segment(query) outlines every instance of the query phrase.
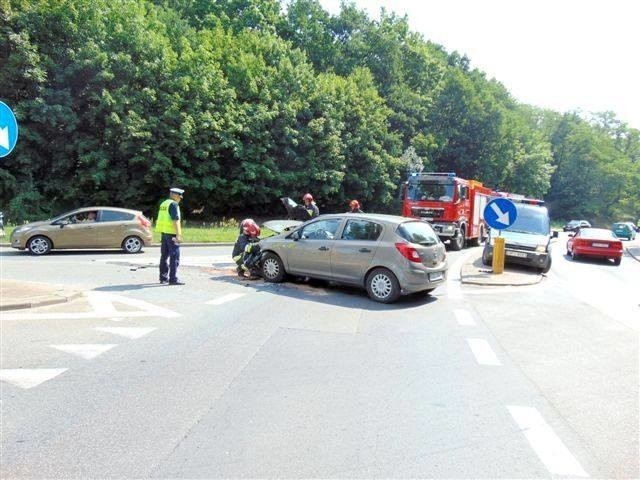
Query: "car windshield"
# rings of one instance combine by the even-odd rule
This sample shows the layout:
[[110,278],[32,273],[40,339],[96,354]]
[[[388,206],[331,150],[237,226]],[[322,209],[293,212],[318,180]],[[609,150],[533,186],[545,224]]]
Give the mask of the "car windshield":
[[580,222],[576,220],[573,220],[568,222],[567,226],[572,227],[578,226],[580,223]]
[[534,205],[516,204],[517,216],[515,222],[508,228],[506,230],[511,232],[537,234],[542,235],[548,235],[550,230],[550,225],[548,213],[546,208]]
[[424,222],[416,221],[402,223],[398,228],[396,233],[409,242],[423,245],[433,245],[439,242],[438,237],[430,225]]
[[454,184],[450,183],[432,182],[417,182],[408,184],[407,198],[408,200],[419,201],[452,201],[454,196]]
[[628,225],[621,223],[617,223],[613,225],[613,228],[616,229],[626,230],[628,227]]

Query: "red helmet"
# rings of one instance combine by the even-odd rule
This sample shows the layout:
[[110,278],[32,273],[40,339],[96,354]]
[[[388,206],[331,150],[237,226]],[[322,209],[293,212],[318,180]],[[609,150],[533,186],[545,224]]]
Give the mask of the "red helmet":
[[249,219],[242,220],[241,224],[241,228],[243,233],[251,237],[256,237],[260,235],[260,228],[253,219]]
[[358,200],[354,199],[355,200],[351,200],[349,204],[352,209],[358,209],[360,208],[360,204],[359,204]]
[[309,201],[313,201],[313,196],[309,193],[307,193],[302,197],[304,201],[309,200]]

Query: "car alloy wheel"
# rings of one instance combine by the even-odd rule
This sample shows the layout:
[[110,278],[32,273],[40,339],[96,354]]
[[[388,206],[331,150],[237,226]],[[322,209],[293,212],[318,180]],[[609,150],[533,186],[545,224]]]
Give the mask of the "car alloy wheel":
[[123,242],[123,248],[125,252],[130,254],[139,253],[142,249],[143,244],[141,239],[136,236],[130,236],[125,238]]
[[272,253],[267,253],[264,258],[262,264],[262,271],[263,277],[267,282],[278,283],[282,281],[285,273],[282,261],[276,254]]
[[51,241],[47,238],[43,236],[36,236],[29,240],[28,244],[28,248],[31,253],[35,255],[44,255],[50,252],[51,248]]
[[370,297],[374,300],[383,303],[390,303],[396,300],[400,295],[400,286],[394,274],[385,268],[376,268],[368,276],[366,282],[367,291]]

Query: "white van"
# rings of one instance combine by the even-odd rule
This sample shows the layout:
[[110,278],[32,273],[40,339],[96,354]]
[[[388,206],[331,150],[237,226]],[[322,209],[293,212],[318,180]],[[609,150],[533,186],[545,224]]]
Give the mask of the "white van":
[[500,231],[492,229],[483,251],[482,260],[484,265],[492,265],[494,238],[499,235],[505,238],[505,263],[520,264],[536,268],[543,274],[550,270],[552,262],[550,251],[551,239],[559,236],[557,231],[551,232],[549,215],[543,201],[538,200],[518,199],[510,199],[516,207],[517,217],[512,226]]

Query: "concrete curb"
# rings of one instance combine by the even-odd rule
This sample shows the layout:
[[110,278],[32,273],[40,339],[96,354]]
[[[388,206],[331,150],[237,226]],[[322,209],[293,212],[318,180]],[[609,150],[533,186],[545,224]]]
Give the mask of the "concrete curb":
[[[639,261],[640,263],[640,247],[634,247],[628,248],[630,247],[626,246],[625,249],[630,256],[637,261]],[[632,250],[638,250],[638,253],[636,254],[633,253]]]
[[0,304],[0,311],[8,311],[13,310],[33,308],[58,304],[70,302],[82,296],[82,292],[76,291],[68,294],[60,295],[46,295],[39,298],[31,299],[23,301],[11,302]]

